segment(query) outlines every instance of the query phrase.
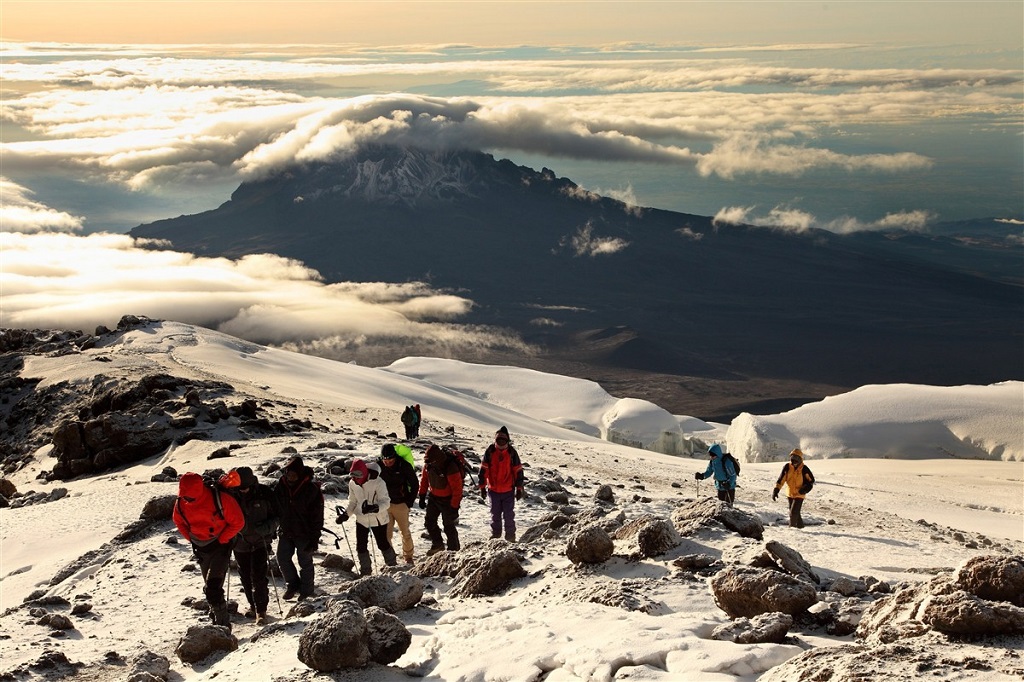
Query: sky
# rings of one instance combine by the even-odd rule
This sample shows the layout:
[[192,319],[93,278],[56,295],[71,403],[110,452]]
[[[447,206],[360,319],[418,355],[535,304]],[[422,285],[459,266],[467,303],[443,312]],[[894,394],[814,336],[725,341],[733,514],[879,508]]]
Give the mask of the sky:
[[[847,231],[898,228],[925,231],[937,221],[989,217],[1024,225],[1024,6],[1019,2],[754,3],[668,2],[64,2],[4,0],[0,13],[0,239],[0,324],[45,326],[112,325],[124,312],[190,319],[201,324],[241,318],[270,341],[277,316],[308,332],[301,340],[342,333],[317,320],[317,312],[339,300],[378,303],[370,289],[390,288],[386,309],[373,313],[366,335],[343,333],[347,344],[388,329],[407,339],[424,335],[438,344],[459,343],[451,327],[473,302],[419,287],[354,284],[330,288],[300,264],[280,263],[266,270],[171,253],[156,257],[115,238],[84,239],[98,233],[122,233],[144,222],[215,208],[241,183],[300,164],[334,160],[366,142],[475,147],[534,168],[548,167],[588,189],[633,203],[775,228]],[[313,293],[306,307],[265,295],[279,284]],[[471,330],[470,339],[487,344],[516,344],[491,330]],[[176,270],[168,285],[148,278],[155,259]],[[147,311],[123,308],[149,295]],[[90,263],[66,256],[90,253]]]
[[[40,657],[46,648],[86,665],[78,674],[100,681],[124,679],[126,666],[109,663],[112,650],[129,660],[145,649],[168,657],[177,679],[243,681],[298,678],[306,669],[295,657],[300,632],[319,614],[297,617],[271,603],[272,627],[259,638],[251,620],[233,618],[239,650],[192,667],[181,664],[172,652],[187,627],[204,619],[182,602],[202,596],[198,572],[182,570],[189,561],[187,544],[167,542],[176,532],[170,523],[128,544],[110,543],[152,497],[174,494],[174,485],[150,480],[169,465],[181,473],[215,465],[250,466],[261,476],[266,466],[282,462],[284,445],[295,447],[306,463],[319,468],[341,456],[373,457],[383,441],[377,435],[399,430],[402,405],[422,403],[424,440],[449,440],[452,427],[462,447],[481,453],[499,424],[507,425],[525,462],[529,497],[516,507],[520,532],[551,517],[539,480],[559,478],[577,508],[588,508],[599,484],[613,486],[613,511],[630,520],[649,514],[663,518],[713,493],[692,478],[708,461],[702,456],[676,457],[611,443],[557,424],[613,425],[617,402],[591,383],[512,367],[497,368],[421,358],[376,370],[258,346],[215,332],[175,323],[160,323],[77,354],[29,357],[23,375],[41,379],[41,386],[65,382],[90,386],[97,372],[140,376],[157,368],[177,376],[223,381],[241,391],[289,406],[290,413],[333,425],[333,429],[233,442],[227,433],[190,441],[144,461],[93,477],[48,484],[37,477],[50,464],[45,447],[28,466],[9,476],[21,494],[66,489],[67,495],[46,503],[0,510],[0,640],[3,653],[0,673]],[[397,682],[412,672],[427,679],[495,680],[498,672],[513,680],[610,680],[630,672],[633,679],[751,681],[809,648],[849,644],[851,639],[800,630],[785,644],[740,645],[711,639],[710,632],[730,619],[716,606],[706,577],[688,577],[672,563],[684,555],[705,554],[729,563],[759,545],[716,526],[699,531],[662,556],[635,559],[635,541],[616,540],[614,556],[603,564],[575,569],[565,555],[566,533],[523,544],[527,575],[501,594],[485,598],[449,597],[450,580],[428,579],[424,605],[397,614],[412,634],[412,645],[394,665],[362,671],[359,680]],[[787,528],[784,502],[770,500],[781,457],[767,451],[744,462],[737,490],[737,507],[765,524],[764,543],[776,541],[800,553],[826,584],[839,577],[920,583],[977,555],[1024,552],[1024,463],[1019,450],[1010,458],[976,459],[958,452],[929,457],[887,450],[910,432],[922,443],[945,427],[963,439],[966,453],[974,442],[1019,439],[1019,429],[996,435],[988,422],[963,418],[988,405],[1021,409],[1021,403],[967,386],[938,391],[912,386],[878,386],[870,394],[846,393],[840,413],[814,402],[799,420],[780,414],[804,448],[818,482],[804,503],[804,530]],[[57,639],[15,607],[39,587],[74,603],[88,599],[92,611],[70,615],[76,630]],[[459,526],[464,555],[481,554],[489,532],[486,508],[467,499],[462,506]],[[350,556],[344,541],[335,548],[327,537],[316,558],[318,595],[336,594],[347,585],[345,574],[319,566],[324,554]],[[860,443],[874,443],[876,456],[834,457],[820,445],[824,433],[838,443],[855,431]],[[932,652],[933,639],[919,636],[914,650],[939,660],[957,658],[972,644]],[[596,588],[646,606],[647,612],[589,600]],[[51,585],[51,577],[86,554],[92,558]],[[234,444],[230,460],[208,461],[210,450]],[[634,428],[657,408],[630,406]],[[718,441],[740,453],[746,440],[730,433]],[[894,677],[903,663],[876,655]],[[991,671],[977,671],[955,679],[993,679]],[[879,402],[888,406],[887,422],[875,421]],[[329,518],[328,527],[351,538],[353,527],[339,527]],[[344,494],[330,495],[327,509],[346,502]],[[988,660],[985,647],[969,650],[976,660]],[[949,403],[967,406],[960,416],[951,415]],[[237,575],[232,575],[229,594],[238,599]],[[427,548],[415,532],[417,560]],[[421,463],[425,443],[416,443],[415,457]],[[421,512],[413,510],[414,529],[422,523]],[[561,419],[552,416],[558,394]]]

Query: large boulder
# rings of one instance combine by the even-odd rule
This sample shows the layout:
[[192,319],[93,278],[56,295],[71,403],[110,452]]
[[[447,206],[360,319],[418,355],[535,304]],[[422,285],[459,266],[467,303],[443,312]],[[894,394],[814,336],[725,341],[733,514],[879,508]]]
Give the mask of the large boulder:
[[637,554],[641,557],[653,557],[661,555],[678,546],[682,540],[675,528],[669,520],[651,515],[644,515],[626,523],[615,531],[612,536],[614,540],[632,540],[636,542],[638,549]]
[[175,648],[175,653],[182,662],[188,664],[196,663],[204,659],[212,653],[220,651],[235,651],[238,647],[238,641],[225,626],[205,624],[190,626]]
[[751,617],[775,611],[796,615],[805,611],[818,600],[817,590],[808,583],[778,571],[741,566],[732,566],[718,572],[710,581],[716,604],[731,617]]
[[588,563],[593,564],[601,563],[608,560],[614,553],[614,542],[608,532],[599,526],[592,525],[575,532],[568,540],[566,548],[566,556],[574,564]]
[[349,600],[332,600],[318,619],[306,626],[300,637],[297,657],[304,665],[321,672],[329,672],[346,668],[363,668],[371,660],[366,620],[362,609],[356,602]]
[[742,536],[762,540],[764,527],[757,517],[741,510],[727,505],[722,501],[712,498],[704,498],[687,504],[677,506],[672,513],[672,521],[681,536],[691,535],[704,526],[720,523],[726,528]]

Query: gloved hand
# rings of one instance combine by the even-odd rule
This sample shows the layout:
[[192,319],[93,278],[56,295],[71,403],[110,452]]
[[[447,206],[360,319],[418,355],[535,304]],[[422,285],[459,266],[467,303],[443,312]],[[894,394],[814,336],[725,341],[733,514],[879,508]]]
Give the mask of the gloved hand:
[[371,514],[375,514],[379,512],[379,505],[375,504],[370,504],[365,499],[362,504],[362,514],[367,515]]
[[799,494],[805,495],[810,492],[810,489],[806,484],[802,486],[798,489]]
[[777,501],[778,496],[779,494],[779,490],[777,489],[773,489],[772,498],[773,501]]
[[345,523],[348,520],[349,516],[346,510],[339,510],[338,515],[336,519],[336,523],[341,524]]
[[704,479],[705,477],[703,473],[699,472],[694,474],[695,479],[699,481]]
[[417,495],[413,494],[405,499],[405,503],[409,509],[412,509],[416,502],[416,496]]
[[420,495],[419,500],[419,507],[424,510],[427,506],[426,495]]
[[481,487],[479,488],[480,496],[481,500],[482,500],[486,501],[487,497],[487,491],[485,487]]
[[515,493],[515,498],[516,500],[520,500],[523,498],[524,494],[524,488],[522,487],[517,487]]

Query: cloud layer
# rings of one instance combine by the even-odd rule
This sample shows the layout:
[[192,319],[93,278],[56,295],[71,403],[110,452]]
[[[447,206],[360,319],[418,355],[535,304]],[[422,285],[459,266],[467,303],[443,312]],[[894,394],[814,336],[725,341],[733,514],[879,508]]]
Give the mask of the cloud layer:
[[432,289],[423,283],[355,283],[323,284],[318,273],[296,261],[269,254],[250,255],[239,259],[205,258],[161,248],[160,244],[137,241],[125,235],[99,234],[84,236],[53,232],[32,234],[0,232],[3,266],[0,278],[1,326],[25,328],[94,329],[97,325],[114,326],[122,315],[129,313],[198,324],[264,344],[330,344],[351,350],[370,344],[412,345],[444,356],[445,349],[487,347],[526,349],[519,340],[499,331],[455,324],[474,305],[470,300]]

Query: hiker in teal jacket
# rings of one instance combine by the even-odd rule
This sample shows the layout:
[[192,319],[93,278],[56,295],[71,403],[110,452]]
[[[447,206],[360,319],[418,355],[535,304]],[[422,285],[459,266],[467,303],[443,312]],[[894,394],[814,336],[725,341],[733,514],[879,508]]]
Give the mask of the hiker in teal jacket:
[[695,474],[696,480],[702,480],[713,475],[718,497],[718,499],[726,502],[727,506],[732,507],[734,502],[737,473],[733,464],[723,453],[721,447],[717,444],[713,444],[708,451],[710,460],[705,472]]

